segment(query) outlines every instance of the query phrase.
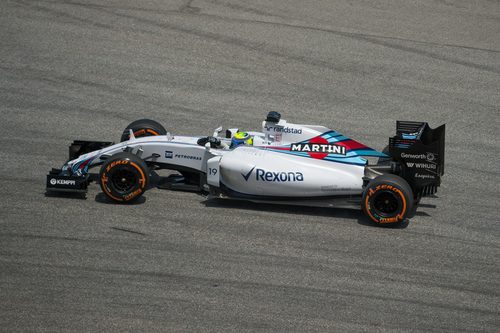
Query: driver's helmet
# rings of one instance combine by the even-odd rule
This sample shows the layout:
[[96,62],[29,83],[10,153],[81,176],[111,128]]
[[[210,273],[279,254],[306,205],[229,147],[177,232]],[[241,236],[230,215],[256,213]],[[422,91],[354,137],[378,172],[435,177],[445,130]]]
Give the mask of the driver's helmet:
[[232,138],[231,143],[231,148],[233,148],[243,144],[246,145],[253,145],[253,138],[249,133],[245,132],[239,132],[241,131],[237,132],[236,132]]

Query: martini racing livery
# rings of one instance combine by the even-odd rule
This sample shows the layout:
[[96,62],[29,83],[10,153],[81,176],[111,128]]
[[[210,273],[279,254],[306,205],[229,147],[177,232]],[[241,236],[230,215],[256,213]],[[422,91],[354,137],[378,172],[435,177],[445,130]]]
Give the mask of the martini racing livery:
[[[222,127],[216,129],[212,136],[177,136],[167,132],[163,126],[155,121],[147,119],[138,120],[126,127],[119,143],[95,141],[74,141],[69,150],[69,160],[59,169],[53,169],[47,177],[47,193],[86,193],[88,185],[94,181],[99,183],[105,196],[116,203],[128,203],[139,199],[147,190],[155,188],[198,192],[207,195],[209,199],[220,198],[284,204],[326,207],[361,208],[374,223],[395,225],[405,223],[413,216],[422,197],[435,194],[444,173],[444,152],[445,124],[433,130],[424,122],[398,121],[396,132],[383,152],[377,151],[336,131],[323,126],[294,124],[282,119],[278,112],[270,112],[262,125],[262,131],[246,132],[230,127],[221,138]],[[162,169],[174,170],[178,173],[163,177],[157,172]],[[91,173],[94,168],[99,168],[99,173]]]

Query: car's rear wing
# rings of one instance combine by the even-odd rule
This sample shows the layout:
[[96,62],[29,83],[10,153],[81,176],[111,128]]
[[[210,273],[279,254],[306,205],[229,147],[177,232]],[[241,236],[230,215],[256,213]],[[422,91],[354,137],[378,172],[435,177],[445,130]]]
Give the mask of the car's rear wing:
[[398,163],[400,174],[410,184],[416,196],[424,196],[436,193],[437,189],[441,182],[441,177],[444,173],[445,149],[445,124],[435,129],[431,129],[427,122],[397,121],[397,132],[395,136],[389,139],[389,153],[393,160]]

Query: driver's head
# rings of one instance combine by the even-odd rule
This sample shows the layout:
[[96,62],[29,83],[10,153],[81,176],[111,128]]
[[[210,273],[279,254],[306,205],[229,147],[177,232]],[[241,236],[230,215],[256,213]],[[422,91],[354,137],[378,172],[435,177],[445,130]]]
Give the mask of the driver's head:
[[231,147],[233,147],[233,148],[243,144],[248,145],[252,145],[253,143],[253,139],[251,135],[249,133],[245,132],[240,132],[240,131],[236,133],[235,133],[231,141]]

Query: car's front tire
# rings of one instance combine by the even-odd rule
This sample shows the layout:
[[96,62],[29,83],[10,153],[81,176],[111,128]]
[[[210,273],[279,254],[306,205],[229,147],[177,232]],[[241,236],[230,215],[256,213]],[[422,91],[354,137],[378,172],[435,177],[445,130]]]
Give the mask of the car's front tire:
[[413,211],[414,201],[412,189],[404,179],[396,175],[390,174],[385,174],[372,179],[367,185],[363,194],[362,203],[362,207],[364,212],[372,222],[382,225],[402,225],[407,223],[407,218]]
[[107,197],[113,201],[120,203],[129,203],[137,200],[143,195],[147,188],[149,181],[149,171],[145,162],[137,156],[128,152],[122,152],[112,156],[102,165],[99,176],[99,181],[102,190]]
[[135,121],[128,125],[123,132],[120,141],[121,143],[130,139],[130,129],[133,133],[136,138],[148,136],[153,136],[166,135],[167,131],[161,124],[153,120],[149,119],[142,119]]

